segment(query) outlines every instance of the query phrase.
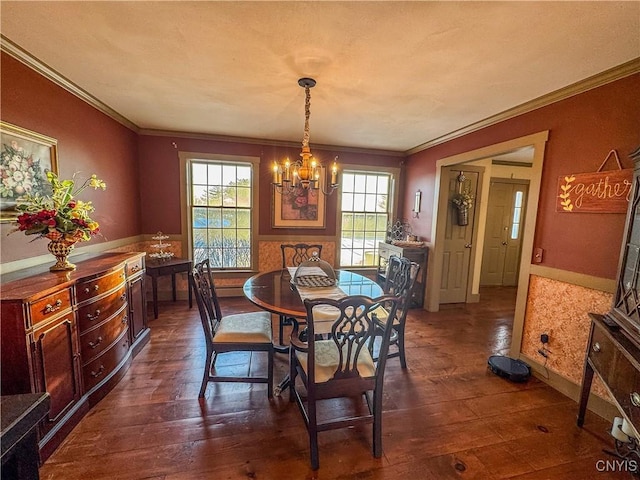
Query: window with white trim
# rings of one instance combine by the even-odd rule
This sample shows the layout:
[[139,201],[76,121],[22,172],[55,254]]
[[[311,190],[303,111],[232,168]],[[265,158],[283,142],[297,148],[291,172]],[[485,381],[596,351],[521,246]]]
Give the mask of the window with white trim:
[[253,202],[254,194],[253,175],[254,165],[250,162],[245,162],[209,159],[188,159],[190,196],[189,211],[191,245],[194,264],[208,258],[213,269],[228,269],[243,270],[252,268],[253,252],[252,252],[254,215]]
[[342,175],[341,182],[340,233],[340,267],[364,267],[377,265],[378,247],[378,242],[384,242],[390,217],[391,200],[392,174],[384,172],[354,171],[345,170]]

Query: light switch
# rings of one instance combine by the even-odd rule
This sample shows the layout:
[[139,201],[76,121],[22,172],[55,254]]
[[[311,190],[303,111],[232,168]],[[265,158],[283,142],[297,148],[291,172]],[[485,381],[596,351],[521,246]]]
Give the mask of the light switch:
[[542,263],[543,259],[543,254],[544,252],[542,248],[535,248],[534,251],[534,255],[533,262],[536,263]]

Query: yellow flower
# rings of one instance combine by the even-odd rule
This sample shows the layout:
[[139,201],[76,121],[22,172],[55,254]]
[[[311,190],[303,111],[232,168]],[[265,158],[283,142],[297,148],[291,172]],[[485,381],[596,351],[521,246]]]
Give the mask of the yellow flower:
[[97,178],[98,177],[94,174],[90,177],[89,182],[89,186],[95,189],[100,188],[103,190],[107,189],[106,188],[106,183],[103,181]]

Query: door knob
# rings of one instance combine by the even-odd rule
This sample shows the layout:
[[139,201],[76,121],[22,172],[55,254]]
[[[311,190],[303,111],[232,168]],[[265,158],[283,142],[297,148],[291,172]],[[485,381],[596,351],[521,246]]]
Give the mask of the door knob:
[[470,243],[468,243],[463,246],[466,248],[471,248],[472,246],[472,244]]
[[503,246],[506,246],[507,244],[506,240],[505,242],[504,240],[502,243]]

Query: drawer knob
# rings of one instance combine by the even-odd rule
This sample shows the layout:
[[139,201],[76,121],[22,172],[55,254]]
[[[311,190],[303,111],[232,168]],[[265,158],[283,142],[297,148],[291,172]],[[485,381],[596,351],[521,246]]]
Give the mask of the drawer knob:
[[140,266],[139,265],[136,265],[132,266],[131,270],[132,272],[136,272],[140,270]]
[[87,294],[91,293],[92,289],[95,293],[96,292],[99,290],[99,285],[97,284],[93,286],[93,289],[87,287],[84,289],[84,293]]
[[125,301],[127,297],[126,291],[125,293],[124,293],[120,296],[120,300],[123,301]]
[[94,314],[88,313],[86,315],[89,320],[95,320],[100,316],[101,312],[101,310],[99,309],[97,309]]
[[597,342],[595,342],[592,347],[592,350],[595,352],[600,352],[601,348],[599,343]]
[[100,335],[96,340],[95,342],[88,342],[88,345],[91,347],[89,348],[95,349],[101,342],[102,344],[103,339]]
[[632,392],[630,395],[630,397],[632,405],[637,406],[635,407],[640,407],[640,393],[636,392]]
[[124,315],[121,321],[123,325],[128,323],[128,316],[126,315]]
[[57,299],[55,303],[52,305],[53,304],[48,304],[45,306],[44,313],[48,314],[60,309],[62,305],[62,301],[61,299]]
[[105,369],[104,365],[101,365],[97,371],[92,371],[91,370],[90,375],[95,378],[99,376],[103,373]]

